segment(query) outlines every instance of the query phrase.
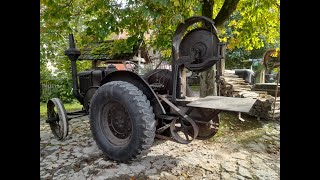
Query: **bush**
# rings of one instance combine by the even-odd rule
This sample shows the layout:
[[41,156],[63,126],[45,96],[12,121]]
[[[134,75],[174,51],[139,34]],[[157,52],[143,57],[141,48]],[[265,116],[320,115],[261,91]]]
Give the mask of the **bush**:
[[50,99],[55,97],[61,99],[63,103],[70,103],[75,101],[76,100],[73,95],[72,90],[72,82],[67,78],[62,78],[58,80],[57,79],[44,81],[41,82],[42,91],[40,99],[40,102],[44,102],[45,103]]

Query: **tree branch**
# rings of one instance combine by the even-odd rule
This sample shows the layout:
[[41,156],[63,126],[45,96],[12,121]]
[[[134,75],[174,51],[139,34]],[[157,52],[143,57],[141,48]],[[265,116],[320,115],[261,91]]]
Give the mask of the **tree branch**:
[[218,27],[222,26],[223,24],[230,16],[236,9],[237,5],[238,4],[240,0],[225,0],[223,5],[216,17],[214,21],[215,22],[215,26]]

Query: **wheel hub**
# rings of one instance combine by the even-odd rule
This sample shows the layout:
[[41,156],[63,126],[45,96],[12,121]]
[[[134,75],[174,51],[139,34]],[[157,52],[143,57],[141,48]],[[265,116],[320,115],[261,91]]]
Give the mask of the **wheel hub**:
[[218,60],[212,60],[213,57],[217,57],[218,55],[218,43],[219,41],[216,35],[214,34],[209,30],[202,28],[197,28],[193,30],[192,30],[186,34],[182,40],[180,45],[179,48],[179,55],[180,57],[185,56],[191,56],[192,53],[195,53],[194,61],[193,62],[189,64],[185,64],[186,68],[190,70],[190,71],[201,72],[206,70],[215,64]]
[[127,136],[126,132],[131,131],[131,125],[129,117],[127,114],[128,113],[122,113],[125,111],[124,108],[118,107],[122,109],[115,109],[117,108],[113,107],[113,112],[111,111],[109,111],[108,117],[110,124],[110,125],[114,131],[114,132],[120,136],[119,138],[121,138]]
[[130,139],[132,131],[132,126],[131,119],[126,109],[123,105],[118,102],[114,101],[113,101],[109,103],[110,105],[104,107],[102,111],[103,118],[101,118],[105,136],[112,144],[117,145],[123,145],[127,143]]

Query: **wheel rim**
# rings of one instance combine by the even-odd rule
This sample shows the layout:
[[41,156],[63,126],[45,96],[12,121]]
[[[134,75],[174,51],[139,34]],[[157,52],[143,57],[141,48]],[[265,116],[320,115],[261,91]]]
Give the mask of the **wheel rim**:
[[58,140],[63,140],[68,134],[68,125],[66,113],[61,102],[55,98],[54,98],[50,100],[47,105],[47,115],[48,119],[54,119],[54,120],[49,122],[50,127],[53,134]]
[[132,124],[131,119],[126,109],[123,105],[116,101],[115,101],[108,102],[108,105],[105,105],[102,109],[101,114],[100,121],[102,125],[102,131],[106,139],[108,139],[110,143],[111,143],[116,146],[122,146],[128,143],[130,140],[132,133]]
[[[191,124],[190,122],[182,120],[181,118],[176,118],[178,119],[174,119],[171,123],[170,129],[171,135],[173,138],[174,139],[180,143],[185,144],[187,144],[194,140],[196,136],[194,136],[194,131],[196,124]],[[189,133],[192,132],[192,134]]]

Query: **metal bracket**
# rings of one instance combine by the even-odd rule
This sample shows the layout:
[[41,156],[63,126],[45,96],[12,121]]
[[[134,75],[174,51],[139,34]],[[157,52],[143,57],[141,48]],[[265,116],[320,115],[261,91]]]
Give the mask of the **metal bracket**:
[[243,122],[246,120],[241,117],[241,112],[238,112],[238,119]]

